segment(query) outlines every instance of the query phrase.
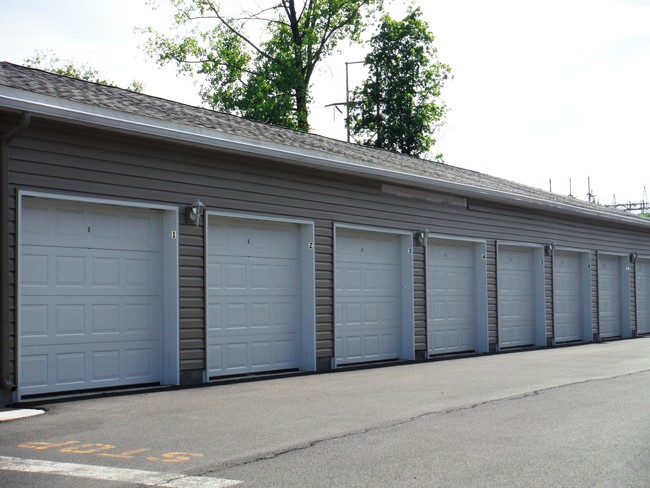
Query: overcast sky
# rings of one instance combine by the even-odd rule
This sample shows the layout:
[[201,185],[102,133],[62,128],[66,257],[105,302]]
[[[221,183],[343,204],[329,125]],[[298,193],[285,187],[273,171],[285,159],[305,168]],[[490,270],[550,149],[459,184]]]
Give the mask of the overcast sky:
[[[644,186],[650,186],[650,0],[418,0],[436,40],[440,59],[452,66],[454,78],[443,91],[443,98],[450,109],[447,124],[439,135],[433,153],[443,152],[446,163],[510,179],[548,190],[550,179],[554,193],[569,194],[569,178],[574,196],[586,199],[588,177],[600,203],[611,204],[615,193],[617,203],[642,200]],[[0,0],[0,59],[20,64],[37,50],[50,49],[60,57],[95,66],[107,78],[124,87],[135,79],[145,83],[145,93],[196,105],[200,103],[191,79],[177,78],[174,68],[159,69],[140,49],[145,39],[132,29],[149,25],[162,29],[170,25],[172,11],[164,0],[154,13],[145,0]],[[344,54],[323,62],[313,87],[315,98],[310,121],[318,134],[345,139],[343,117],[324,105],[345,100],[344,62],[363,59],[363,50],[344,47]],[[360,81],[363,69],[359,66],[350,66],[351,83]],[[403,15],[403,2],[393,8],[394,16]]]

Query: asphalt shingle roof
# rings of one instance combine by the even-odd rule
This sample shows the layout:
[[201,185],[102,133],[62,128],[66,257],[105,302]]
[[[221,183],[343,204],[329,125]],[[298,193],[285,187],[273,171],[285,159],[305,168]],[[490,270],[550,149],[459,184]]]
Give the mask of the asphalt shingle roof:
[[[557,203],[587,210],[594,210],[620,216],[623,212],[489,175],[466,169],[336,140],[317,135],[295,131],[249,120],[239,117],[109,86],[79,80],[5,62],[0,62],[0,85],[36,94],[54,97],[87,105],[215,131],[260,142],[274,143],[303,150],[320,151],[375,169],[397,171],[410,175],[428,178],[443,182],[461,184],[510,195],[539,199],[551,204]],[[645,219],[639,216],[640,222]]]

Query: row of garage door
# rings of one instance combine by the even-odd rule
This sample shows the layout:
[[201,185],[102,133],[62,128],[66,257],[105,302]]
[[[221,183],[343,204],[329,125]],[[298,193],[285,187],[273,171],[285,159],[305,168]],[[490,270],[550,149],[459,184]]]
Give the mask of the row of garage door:
[[[150,209],[64,201],[26,196],[21,199],[19,266],[19,393],[25,395],[149,383],[176,383],[178,373],[178,266],[174,208]],[[289,369],[316,369],[314,231],[310,222],[253,219],[246,216],[208,214],[206,225],[206,252],[207,378]],[[414,358],[412,234],[337,226],[334,241],[335,366],[372,361]],[[426,272],[428,351],[430,355],[488,350],[486,242],[429,236],[427,240]],[[497,251],[498,340],[499,348],[546,344],[544,289],[544,247],[500,244]],[[592,340],[590,253],[566,250],[553,253],[554,332],[556,342]],[[599,317],[601,338],[626,335],[630,306],[627,256],[599,255]],[[638,333],[650,332],[650,259],[636,262]]]

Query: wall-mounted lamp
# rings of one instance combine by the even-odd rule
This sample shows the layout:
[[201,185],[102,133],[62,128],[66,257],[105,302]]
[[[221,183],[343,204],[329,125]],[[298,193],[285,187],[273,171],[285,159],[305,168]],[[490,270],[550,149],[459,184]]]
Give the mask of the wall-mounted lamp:
[[205,209],[205,205],[197,198],[191,205],[186,208],[186,224],[194,224],[197,226],[199,226],[201,218],[203,215]]
[[415,231],[413,235],[414,235],[414,241],[416,245],[423,245],[425,236],[424,232],[420,231]]
[[631,253],[629,256],[629,261],[632,265],[633,264],[636,262],[637,254],[635,253]]
[[545,256],[552,256],[554,248],[553,242],[548,244],[546,244],[544,248]]

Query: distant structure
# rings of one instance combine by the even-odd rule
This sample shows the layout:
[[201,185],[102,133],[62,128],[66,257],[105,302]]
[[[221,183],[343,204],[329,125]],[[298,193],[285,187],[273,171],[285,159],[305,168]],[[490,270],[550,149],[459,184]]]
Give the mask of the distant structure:
[[588,177],[588,194],[587,192],[588,201],[591,203],[597,203],[596,200],[596,196],[592,191],[590,180],[590,177]]
[[[650,213],[650,201],[648,198],[647,188],[644,185],[641,202],[633,202],[629,201],[624,203],[618,203],[617,201],[616,194],[613,195],[611,204],[604,204],[605,207],[617,209],[632,213]],[[589,202],[592,203],[600,204],[592,187],[590,177],[587,178],[588,190],[586,196]],[[576,198],[572,193],[572,181],[569,177],[569,197]],[[549,191],[552,192],[552,182],[549,178]]]
[[633,213],[650,213],[650,201],[648,200],[648,196],[646,187],[644,185],[642,199],[640,202],[635,202],[617,203],[615,195],[614,196],[613,203],[610,205],[604,205],[610,208],[614,208],[622,210]]

